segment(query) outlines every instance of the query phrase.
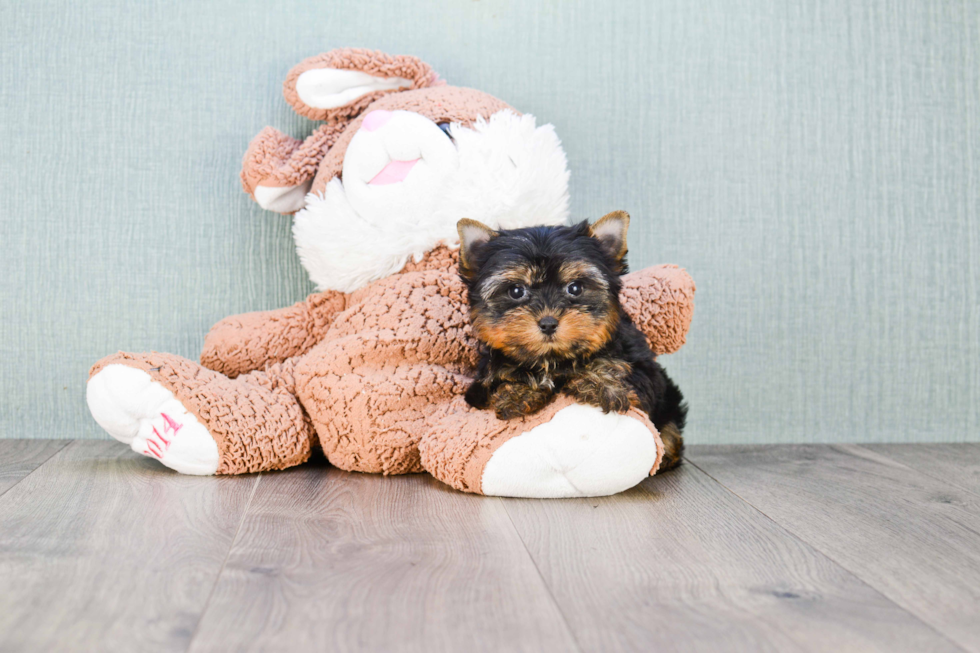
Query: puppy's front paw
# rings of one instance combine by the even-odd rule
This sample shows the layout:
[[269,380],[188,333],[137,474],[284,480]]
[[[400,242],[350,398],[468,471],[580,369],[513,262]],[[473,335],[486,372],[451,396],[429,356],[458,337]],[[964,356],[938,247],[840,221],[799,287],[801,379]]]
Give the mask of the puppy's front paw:
[[504,383],[495,390],[492,399],[492,404],[498,419],[505,420],[532,414],[543,408],[550,400],[553,393],[549,390],[542,388],[534,388],[528,385],[513,383]]
[[621,413],[627,412],[632,404],[632,390],[624,385],[602,385],[587,381],[573,382],[566,386],[566,392],[582,403],[600,407],[604,413],[614,412]]
[[564,389],[565,393],[576,398],[580,402],[601,408],[605,413],[614,412],[620,413],[627,412],[637,399],[632,387],[625,380],[630,370],[627,364],[620,361],[600,359],[592,362],[583,373],[569,380]]

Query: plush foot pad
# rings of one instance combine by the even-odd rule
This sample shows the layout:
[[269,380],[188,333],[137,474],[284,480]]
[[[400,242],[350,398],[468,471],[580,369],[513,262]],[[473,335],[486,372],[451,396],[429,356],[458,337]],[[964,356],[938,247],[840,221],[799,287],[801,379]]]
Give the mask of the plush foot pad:
[[102,369],[89,380],[87,387],[87,403],[94,418],[112,437],[131,446],[134,451],[158,460],[166,466],[181,473],[196,475],[212,475],[217,470],[219,459],[218,448],[207,428],[174,397],[173,393],[141,370],[118,364],[111,364]]
[[487,462],[482,478],[482,491],[485,495],[532,498],[563,498],[611,495],[631,488],[649,476],[658,456],[656,440],[648,425],[628,414],[604,413],[596,407],[574,404],[559,410],[551,420],[507,441],[496,450]]

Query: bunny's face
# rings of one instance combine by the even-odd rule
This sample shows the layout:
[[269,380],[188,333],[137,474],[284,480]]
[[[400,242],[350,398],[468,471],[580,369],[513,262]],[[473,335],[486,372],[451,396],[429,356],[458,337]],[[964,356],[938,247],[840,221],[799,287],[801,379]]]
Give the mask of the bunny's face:
[[420,226],[426,225],[434,216],[445,187],[459,167],[458,152],[445,122],[443,128],[420,114],[409,111],[373,110],[367,114],[349,144],[343,162],[341,182],[350,205],[361,218],[379,229],[384,229],[394,221]]
[[[567,220],[567,167],[564,152],[551,125],[537,126],[532,115],[520,115],[495,98],[476,90],[444,86],[427,67],[389,66],[382,76],[376,68],[353,77],[348,72],[312,67],[304,61],[304,71],[287,79],[286,95],[300,113],[342,120],[337,111],[351,115],[366,93],[375,98],[344,126],[320,160],[315,178],[306,186],[278,189],[282,197],[303,198],[295,207],[294,235],[301,261],[318,287],[349,292],[400,270],[410,258],[418,259],[440,244],[458,245],[457,221],[466,216],[496,228],[514,228],[538,224],[559,225]],[[430,86],[418,88],[413,70]],[[290,93],[290,83],[302,92]]]

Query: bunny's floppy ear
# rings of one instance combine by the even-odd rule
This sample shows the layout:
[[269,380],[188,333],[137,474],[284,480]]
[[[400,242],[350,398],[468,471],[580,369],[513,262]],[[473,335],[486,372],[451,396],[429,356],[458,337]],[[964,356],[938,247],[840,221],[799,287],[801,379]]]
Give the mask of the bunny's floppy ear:
[[415,57],[404,55],[393,56],[377,51],[363,49],[341,48],[306,59],[291,70],[284,84],[284,97],[299,115],[316,120],[352,119],[383,94],[444,84],[427,64]]

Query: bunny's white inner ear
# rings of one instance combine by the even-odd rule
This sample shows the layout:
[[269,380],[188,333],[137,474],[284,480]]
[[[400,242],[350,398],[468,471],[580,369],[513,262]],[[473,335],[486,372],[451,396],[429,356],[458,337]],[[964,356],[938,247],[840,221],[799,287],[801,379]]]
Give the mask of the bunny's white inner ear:
[[378,91],[406,89],[413,85],[413,81],[405,78],[397,77],[381,78],[360,71],[341,69],[319,68],[309,70],[300,74],[296,82],[296,91],[301,101],[312,108],[323,109],[331,109],[349,104],[361,96]]

